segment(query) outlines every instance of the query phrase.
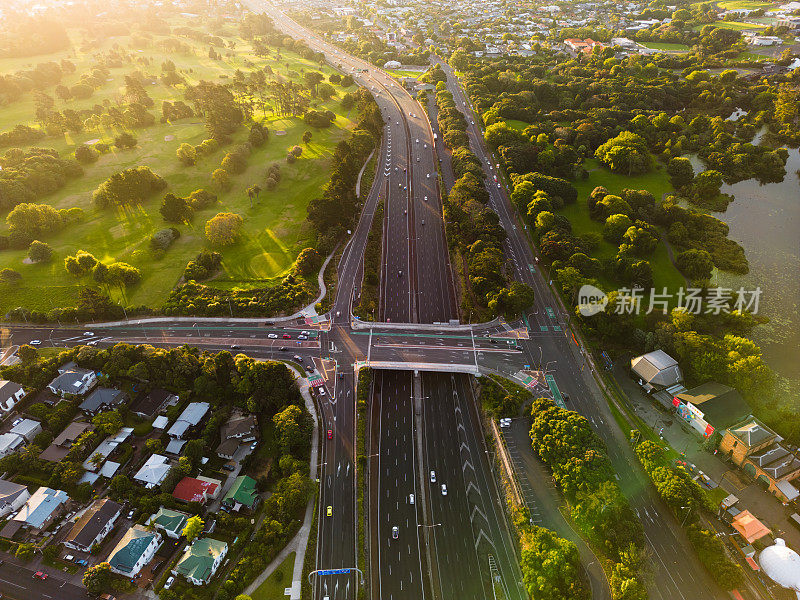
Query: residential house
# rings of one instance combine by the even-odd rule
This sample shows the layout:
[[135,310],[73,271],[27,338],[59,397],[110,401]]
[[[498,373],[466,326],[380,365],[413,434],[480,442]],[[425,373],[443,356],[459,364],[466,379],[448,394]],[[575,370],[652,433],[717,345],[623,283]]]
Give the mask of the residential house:
[[673,398],[673,403],[679,416],[685,420],[690,426],[705,437],[709,437],[716,431],[737,423],[750,414],[750,407],[736,390],[728,386],[714,382],[707,382],[690,390],[676,394]]
[[96,383],[97,379],[95,371],[78,367],[75,362],[69,362],[59,368],[59,373],[47,387],[54,394],[60,397],[85,395]]
[[166,433],[171,437],[176,438],[183,438],[187,431],[200,423],[210,408],[210,404],[206,402],[193,402],[188,405]]
[[70,499],[66,492],[45,487],[40,487],[31,495],[12,520],[19,523],[21,527],[36,531],[41,531],[47,528],[65,509]]
[[109,555],[108,561],[111,571],[132,579],[143,567],[149,563],[162,543],[161,535],[157,532],[148,530],[138,523],[129,529]]
[[99,470],[104,464],[112,453],[133,434],[133,427],[121,428],[117,433],[109,436],[97,446],[90,456],[83,462],[83,468],[88,471],[95,472]]
[[172,571],[176,575],[181,575],[195,585],[204,585],[208,583],[217,570],[227,553],[228,547],[226,542],[208,538],[196,539],[186,550]]
[[256,439],[258,431],[257,421],[255,415],[249,415],[245,416],[237,413],[231,416],[227,422],[221,427],[220,434],[221,441],[217,448],[217,453],[219,457],[230,460],[236,453],[241,445],[252,442]]
[[134,400],[130,406],[131,411],[135,414],[143,418],[151,418],[161,410],[166,405],[171,402],[177,403],[179,397],[161,388],[156,388]]
[[95,428],[92,424],[84,422],[73,422],[68,425],[38,457],[51,462],[60,462],[68,453],[77,439],[87,431],[91,431]]
[[128,397],[126,393],[117,389],[100,387],[96,389],[90,394],[86,398],[79,406],[80,410],[85,414],[89,416],[94,416],[100,412],[110,410],[119,407],[127,401]]
[[3,434],[0,434],[0,457],[3,457],[17,451],[21,447],[25,445],[25,440],[21,436],[10,433]]
[[187,442],[187,440],[180,439],[176,438],[172,438],[168,443],[165,449],[165,453],[176,456],[180,456],[184,446]]
[[794,501],[800,496],[800,492],[792,482],[800,473],[800,459],[782,443],[783,439],[753,416],[746,419],[722,431],[723,438],[718,449],[727,456],[746,473],[766,486],[768,491],[784,502]]
[[148,489],[156,488],[165,478],[171,466],[169,457],[158,454],[152,454],[145,463],[133,477],[134,480],[142,484]]
[[23,399],[26,395],[24,389],[19,384],[5,380],[0,380],[0,411],[5,412],[11,411],[17,403]]
[[10,429],[9,433],[21,436],[27,443],[32,443],[35,437],[42,431],[41,422],[30,419],[24,419],[19,423]]
[[583,40],[572,38],[564,39],[565,46],[577,53],[591,54],[594,48],[596,47],[602,50],[605,46],[602,42],[596,41],[589,38]]
[[222,487],[221,481],[200,476],[196,478],[188,477],[184,477],[176,486],[172,495],[178,500],[185,502],[198,502],[204,505],[208,499],[214,499],[218,497]]
[[248,476],[239,476],[234,481],[231,487],[223,498],[222,504],[235,511],[239,511],[243,506],[252,510],[260,499],[256,490],[256,481]]
[[95,500],[90,507],[85,510],[69,532],[63,543],[67,547],[77,551],[90,552],[94,544],[100,544],[113,527],[122,510],[121,505],[109,499]]
[[26,486],[2,479],[0,479],[0,519],[8,515],[17,510],[26,503],[30,496]]
[[148,524],[163,531],[169,537],[175,539],[180,538],[188,520],[188,515],[182,512],[164,508],[162,505],[157,513],[153,514],[148,521]]
[[169,420],[167,416],[163,415],[159,415],[159,416],[155,418],[152,424],[153,429],[162,430],[166,429],[167,425],[169,424]]

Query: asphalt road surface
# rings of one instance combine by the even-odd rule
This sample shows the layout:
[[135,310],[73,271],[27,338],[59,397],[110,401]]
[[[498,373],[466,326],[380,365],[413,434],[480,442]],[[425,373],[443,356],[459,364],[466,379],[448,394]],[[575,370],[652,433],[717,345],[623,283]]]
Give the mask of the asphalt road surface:
[[0,566],[0,590],[4,599],[19,600],[86,600],[87,596],[85,589],[67,582],[45,569],[49,576],[44,580],[34,577],[34,571],[7,561]]

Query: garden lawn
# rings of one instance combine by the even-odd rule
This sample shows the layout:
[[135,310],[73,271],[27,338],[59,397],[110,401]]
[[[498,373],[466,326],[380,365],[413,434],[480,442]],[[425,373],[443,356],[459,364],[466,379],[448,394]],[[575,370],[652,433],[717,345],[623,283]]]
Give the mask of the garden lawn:
[[[597,186],[604,186],[613,194],[619,194],[624,188],[649,190],[658,201],[667,193],[673,189],[663,168],[646,174],[629,177],[613,173],[598,163],[594,158],[585,162],[584,166],[590,171],[588,179],[573,182],[578,191],[577,203],[566,206],[558,212],[568,218],[576,235],[589,232],[594,232],[602,235],[603,224],[590,218],[586,202],[589,193]],[[657,247],[653,254],[647,257],[653,270],[654,288],[660,290],[665,287],[673,291],[685,285],[684,279],[670,261],[665,243],[661,242]],[[601,260],[616,257],[618,247],[603,239],[591,255]],[[616,283],[600,277],[599,282],[606,287],[606,291],[617,288]]]
[[690,50],[690,47],[687,45],[678,43],[658,42],[640,42],[644,47],[651,49],[661,50],[669,52],[686,52]]
[[291,552],[286,558],[266,580],[256,589],[252,595],[252,600],[278,600],[285,597],[284,593],[284,589],[291,586],[293,574],[293,568],[296,552]]
[[[37,200],[59,208],[81,207],[85,212],[84,221],[43,239],[54,248],[54,258],[50,264],[23,264],[27,250],[0,251],[0,269],[11,268],[23,275],[20,284],[0,284],[0,315],[18,306],[46,311],[54,308],[75,305],[80,287],[92,282],[90,277],[76,278],[64,271],[64,258],[84,249],[104,262],[125,261],[140,269],[143,282],[126,290],[108,289],[114,300],[126,305],[159,307],[179,280],[186,265],[205,247],[204,224],[214,213],[230,211],[243,215],[245,222],[241,242],[219,250],[223,254],[222,272],[208,284],[233,289],[271,286],[290,269],[299,251],[313,243],[313,234],[306,220],[307,203],[319,194],[330,175],[330,157],[336,144],[347,137],[354,124],[340,104],[344,92],[356,90],[335,85],[336,95],[327,102],[316,101],[316,108],[328,108],[338,115],[330,129],[311,129],[298,118],[279,118],[268,110],[257,109],[254,118],[264,122],[270,133],[269,141],[250,155],[246,172],[232,176],[233,189],[219,195],[219,204],[196,213],[191,223],[177,226],[182,235],[162,256],[150,251],[149,240],[155,232],[169,226],[158,213],[163,192],[143,200],[139,205],[115,209],[96,210],[91,201],[92,192],[103,180],[122,169],[145,165],[168,181],[168,191],[182,196],[202,187],[210,189],[210,175],[232,146],[247,140],[248,128],[243,125],[234,136],[234,142],[187,168],[178,162],[175,152],[181,143],[198,144],[207,137],[205,126],[198,117],[160,124],[161,102],[184,99],[184,86],[168,87],[159,82],[145,87],[156,105],[149,111],[156,116],[156,125],[133,131],[139,145],[131,150],[110,152],[84,168],[85,174],[55,193]],[[281,59],[255,57],[246,41],[234,36],[237,45],[233,56],[217,62],[206,58],[207,47],[196,45],[194,55],[166,54],[154,45],[135,53],[152,60],[149,66],[136,65],[148,75],[159,75],[161,63],[170,58],[190,84],[202,79],[222,82],[236,70],[269,65],[278,76],[303,82],[301,70],[315,69],[328,76],[335,71],[284,51]],[[110,81],[86,101],[56,101],[56,108],[87,108],[107,100],[113,104],[121,95],[125,77],[135,66],[111,69]],[[78,144],[97,139],[109,144],[120,131],[94,130],[41,140],[36,146],[55,148],[66,158]],[[33,124],[34,101],[29,97],[4,108],[0,115],[0,132],[21,124]],[[252,206],[244,190],[250,185],[264,186],[267,167],[276,161],[280,163],[282,179],[274,192],[263,191]],[[67,52],[27,59],[0,59],[0,73],[9,73],[28,66],[65,57]],[[76,73],[63,79],[69,87],[94,63],[89,55],[75,51]],[[296,144],[303,148],[302,156],[291,166],[285,162],[286,151]],[[104,41],[101,51],[116,43],[127,47],[129,37],[116,37]],[[307,146],[300,139],[306,129],[314,135]],[[5,213],[0,213],[0,235],[6,234]]]

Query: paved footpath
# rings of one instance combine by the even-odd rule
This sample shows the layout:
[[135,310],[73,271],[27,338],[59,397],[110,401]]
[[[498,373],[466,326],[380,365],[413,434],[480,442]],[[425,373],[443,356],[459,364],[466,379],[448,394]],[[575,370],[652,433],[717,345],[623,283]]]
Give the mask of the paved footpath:
[[[303,565],[313,518],[313,513],[315,502],[313,497],[307,505],[303,524],[296,535],[264,570],[245,590],[245,594],[252,595],[255,591],[275,570],[286,558],[292,552],[296,552],[292,580],[290,600],[299,600],[301,596],[301,589]],[[307,409],[312,416],[314,425],[310,463],[310,473],[312,478],[317,469],[318,451],[318,420],[314,402],[311,396],[307,379],[303,378],[297,381]]]

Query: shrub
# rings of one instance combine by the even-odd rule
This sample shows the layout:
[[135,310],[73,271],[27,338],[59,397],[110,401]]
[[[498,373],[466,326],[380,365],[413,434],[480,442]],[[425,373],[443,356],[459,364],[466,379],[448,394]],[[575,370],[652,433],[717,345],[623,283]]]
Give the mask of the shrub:
[[157,232],[151,237],[150,242],[151,248],[165,250],[170,247],[172,243],[180,237],[180,232],[174,228],[166,228]]
[[212,154],[218,150],[219,146],[218,141],[212,138],[204,140],[199,145],[195,147],[197,154],[207,156]]
[[117,148],[124,149],[128,149],[136,147],[138,142],[137,138],[128,132],[124,132],[118,136],[116,136],[114,140],[114,144]]
[[5,269],[0,270],[0,281],[7,283],[14,283],[20,281],[22,277],[20,273],[12,269],[8,268],[3,268]]
[[212,206],[218,202],[216,194],[202,188],[192,192],[187,199],[190,207],[195,211],[204,209]]

